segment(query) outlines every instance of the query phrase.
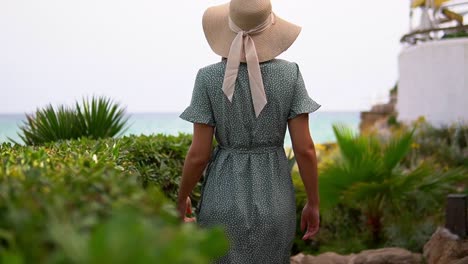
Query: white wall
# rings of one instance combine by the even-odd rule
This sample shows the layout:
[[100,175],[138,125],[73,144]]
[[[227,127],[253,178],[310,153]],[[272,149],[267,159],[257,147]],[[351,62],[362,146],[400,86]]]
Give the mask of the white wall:
[[460,38],[458,39],[453,39],[428,42],[405,48],[400,54],[399,59],[399,80],[397,110],[399,120],[406,122],[414,120],[423,115],[427,120],[435,125],[448,124],[459,121],[468,121],[468,38]]

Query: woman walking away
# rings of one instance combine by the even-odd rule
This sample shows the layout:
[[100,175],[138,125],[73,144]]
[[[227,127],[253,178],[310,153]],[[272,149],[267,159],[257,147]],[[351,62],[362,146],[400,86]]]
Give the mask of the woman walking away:
[[[286,130],[288,126],[301,177],[305,186],[308,200],[302,212],[301,225],[304,240],[312,238],[319,230],[319,199],[317,181],[317,164],[314,145],[309,132],[308,115],[321,107],[308,96],[298,64],[274,58],[290,47],[300,32],[301,28],[284,20],[273,13],[270,0],[233,0],[229,3],[208,8],[203,15],[203,27],[206,38],[213,51],[224,58],[220,62],[204,67],[198,71],[190,104],[179,117],[194,123],[193,140],[185,161],[178,199],[178,210],[182,219],[188,222],[196,219],[186,217],[186,210],[191,207],[189,195],[204,172],[201,199],[196,209],[197,223],[203,227],[221,225],[225,228],[230,244],[230,250],[216,263],[289,263],[290,253],[295,233],[296,224],[294,191],[287,159],[283,145]],[[213,134],[218,142],[217,147],[212,151]]]

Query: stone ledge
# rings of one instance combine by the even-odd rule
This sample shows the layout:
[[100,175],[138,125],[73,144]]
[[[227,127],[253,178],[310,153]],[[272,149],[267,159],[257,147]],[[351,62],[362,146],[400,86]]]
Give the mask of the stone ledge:
[[291,257],[291,264],[419,264],[423,263],[423,258],[421,254],[411,252],[405,249],[392,247],[394,248],[386,248],[371,250],[365,250],[357,254],[341,255],[330,252],[324,253],[317,256],[305,255],[301,253],[295,256]]

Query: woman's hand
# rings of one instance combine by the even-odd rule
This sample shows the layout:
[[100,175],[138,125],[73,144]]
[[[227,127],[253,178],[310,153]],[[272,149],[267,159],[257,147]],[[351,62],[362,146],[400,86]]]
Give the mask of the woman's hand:
[[306,204],[303,209],[301,217],[301,231],[304,231],[306,228],[306,232],[302,238],[302,240],[305,240],[313,238],[317,233],[319,229],[319,209],[317,206],[313,206],[306,203]]
[[190,197],[187,197],[184,202],[183,198],[182,200],[178,202],[177,209],[179,216],[183,221],[187,223],[190,222],[196,222],[196,218],[194,217],[188,217],[186,216],[187,214],[190,215],[192,214],[192,206]]

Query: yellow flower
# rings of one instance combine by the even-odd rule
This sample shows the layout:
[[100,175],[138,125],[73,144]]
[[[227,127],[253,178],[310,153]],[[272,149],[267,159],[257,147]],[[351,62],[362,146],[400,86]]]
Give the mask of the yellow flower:
[[326,147],[322,144],[317,144],[315,145],[316,149],[316,150],[321,151],[325,151],[326,149]]

